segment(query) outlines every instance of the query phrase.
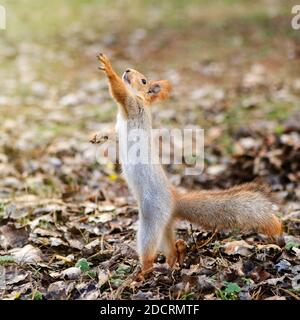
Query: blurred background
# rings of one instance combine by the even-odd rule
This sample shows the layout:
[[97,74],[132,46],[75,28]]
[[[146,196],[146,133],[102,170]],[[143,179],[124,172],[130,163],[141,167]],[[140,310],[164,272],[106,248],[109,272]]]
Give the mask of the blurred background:
[[[49,154],[43,151],[59,146],[65,149],[86,147],[90,133],[103,130],[103,126],[113,126],[117,109],[109,96],[105,78],[97,68],[96,53],[100,51],[110,56],[116,69],[120,74],[128,67],[136,68],[153,79],[166,78],[172,82],[174,89],[172,100],[154,107],[154,126],[182,127],[188,125],[198,125],[204,127],[207,147],[206,167],[214,174],[221,173],[232,154],[256,147],[260,140],[249,131],[253,130],[266,137],[268,132],[283,133],[286,119],[294,119],[299,115],[300,69],[300,32],[291,28],[291,9],[295,1],[264,0],[258,1],[219,0],[157,1],[134,1],[74,0],[46,2],[37,0],[29,1],[1,1],[7,12],[7,29],[1,31],[0,46],[1,72],[0,86],[1,138],[1,148],[5,165],[2,174],[2,185],[8,178],[8,185],[15,185],[12,191],[19,191],[24,187],[35,193],[45,189],[59,194],[66,188],[59,182],[44,183],[29,175],[23,181],[24,160],[27,164],[44,156],[47,163]],[[14,176],[14,170],[21,174],[22,186],[7,177]],[[237,138],[248,137],[242,144],[235,145]],[[31,190],[36,184],[42,188]],[[12,152],[11,159],[6,152]],[[15,161],[20,163],[16,168]]]
[[[88,214],[88,223],[100,227],[98,234],[107,234],[111,246],[131,240],[135,232],[136,206],[119,171],[111,164],[101,165],[91,156],[90,133],[113,128],[117,109],[108,92],[105,76],[97,69],[96,53],[103,52],[110,57],[115,68],[120,74],[128,67],[134,68],[154,79],[169,79],[175,88],[170,100],[153,107],[154,126],[171,128],[195,125],[205,128],[205,172],[200,176],[184,177],[181,169],[168,165],[167,170],[173,183],[182,189],[222,188],[259,178],[270,184],[283,203],[285,212],[299,208],[300,190],[300,114],[299,110],[300,78],[300,31],[291,28],[291,8],[298,1],[284,0],[163,0],[124,1],[88,0],[54,0],[50,1],[0,0],[7,13],[7,29],[0,31],[0,213],[2,224],[12,220],[25,226],[45,212],[63,212],[64,223]],[[95,230],[76,225],[66,231],[68,246],[81,250]],[[52,252],[52,245],[39,235],[29,241],[45,248],[46,253]],[[289,223],[289,234],[299,234],[299,221]],[[103,218],[103,211],[113,215]],[[124,228],[133,232],[123,235]],[[74,228],[86,236],[81,238]],[[50,230],[55,225],[48,221]]]

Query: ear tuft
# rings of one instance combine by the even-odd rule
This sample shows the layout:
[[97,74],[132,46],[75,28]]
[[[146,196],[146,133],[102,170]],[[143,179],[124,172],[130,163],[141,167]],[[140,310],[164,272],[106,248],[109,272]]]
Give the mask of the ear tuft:
[[150,96],[151,100],[150,101],[151,103],[158,100],[164,100],[168,98],[171,91],[172,90],[171,85],[168,80],[161,80],[157,81],[151,81],[150,92]]

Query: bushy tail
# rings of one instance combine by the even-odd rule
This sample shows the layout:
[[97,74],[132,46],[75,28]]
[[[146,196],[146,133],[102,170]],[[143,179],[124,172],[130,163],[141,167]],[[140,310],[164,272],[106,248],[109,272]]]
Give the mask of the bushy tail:
[[282,225],[280,221],[274,214],[275,211],[274,204],[270,197],[270,192],[268,187],[254,183],[243,184],[223,191],[203,191],[190,193],[176,196],[176,209],[175,213],[177,217],[200,225],[208,229],[217,230],[238,228],[241,229],[253,229],[271,236],[280,235],[282,232]]

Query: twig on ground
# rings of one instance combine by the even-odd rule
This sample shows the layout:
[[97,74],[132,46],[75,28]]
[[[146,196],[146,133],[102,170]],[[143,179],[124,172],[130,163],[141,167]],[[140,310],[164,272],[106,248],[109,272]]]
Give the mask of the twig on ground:
[[212,235],[212,236],[199,246],[197,248],[199,249],[205,246],[212,241],[212,240],[216,234],[217,233],[217,229],[215,229]]

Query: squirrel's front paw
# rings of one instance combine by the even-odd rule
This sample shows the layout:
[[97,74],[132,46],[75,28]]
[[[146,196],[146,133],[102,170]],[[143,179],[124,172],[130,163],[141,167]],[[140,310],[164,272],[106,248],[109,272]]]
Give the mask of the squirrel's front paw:
[[99,133],[94,133],[94,134],[90,136],[89,142],[93,144],[102,144],[106,142],[109,138],[107,134]]
[[98,60],[100,61],[102,65],[99,68],[99,69],[104,71],[107,72],[111,70],[111,66],[110,61],[106,55],[102,53],[99,53],[97,56]]

